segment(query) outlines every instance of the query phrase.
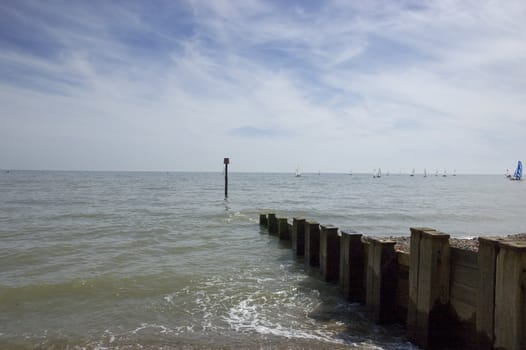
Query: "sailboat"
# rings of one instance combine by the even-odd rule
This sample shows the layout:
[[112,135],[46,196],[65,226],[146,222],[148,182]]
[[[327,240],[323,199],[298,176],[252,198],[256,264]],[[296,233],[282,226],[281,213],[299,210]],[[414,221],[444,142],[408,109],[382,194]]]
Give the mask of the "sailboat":
[[519,160],[517,166],[517,167],[512,177],[510,177],[510,180],[516,180],[518,181],[522,179],[522,161]]
[[301,177],[301,174],[299,170],[299,166],[297,166],[295,174],[295,177]]
[[425,167],[424,170],[424,177],[427,177],[427,173]]
[[511,176],[509,168],[507,169],[506,170],[505,177],[507,178],[511,178]]
[[413,167],[412,172],[410,175],[410,176],[414,176],[415,174],[415,170]]

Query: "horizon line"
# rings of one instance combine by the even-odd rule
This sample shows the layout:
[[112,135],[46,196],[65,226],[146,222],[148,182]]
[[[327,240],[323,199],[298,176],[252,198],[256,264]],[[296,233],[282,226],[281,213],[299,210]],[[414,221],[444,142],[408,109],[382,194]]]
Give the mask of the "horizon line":
[[[17,172],[86,172],[127,173],[215,173],[222,174],[224,171],[200,170],[139,170],[99,169],[24,169],[0,168],[0,172],[4,173]],[[337,171],[308,171],[306,172],[301,172],[301,175],[319,175],[323,174],[328,175],[347,175],[351,176],[356,175],[371,175],[370,171],[347,172]],[[295,174],[295,171],[242,171],[244,170],[235,171],[229,170],[229,174],[239,173],[240,174]],[[447,173],[447,176],[470,175],[505,175],[505,174],[498,173],[466,172],[455,172],[453,173]],[[412,175],[411,171],[407,172],[397,172],[381,176],[384,177],[407,175]],[[415,172],[414,175],[419,175],[423,177],[424,172]],[[437,176],[435,173],[428,173],[428,177]],[[438,176],[443,177],[443,172],[439,172]]]

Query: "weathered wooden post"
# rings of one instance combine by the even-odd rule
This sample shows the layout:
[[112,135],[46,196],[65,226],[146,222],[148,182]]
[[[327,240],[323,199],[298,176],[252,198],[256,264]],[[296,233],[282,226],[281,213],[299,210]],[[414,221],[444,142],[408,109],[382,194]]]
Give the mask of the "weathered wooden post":
[[268,225],[267,215],[265,214],[260,214],[259,218],[259,222],[260,226],[262,226],[267,227]]
[[396,303],[397,273],[397,257],[394,247],[396,242],[389,240],[375,239],[369,238],[369,249],[367,263],[366,304],[372,315],[374,322],[382,323],[393,322],[396,318]]
[[426,349],[443,346],[449,339],[451,323],[449,317],[450,250],[449,235],[427,228],[411,228],[410,254],[409,299],[407,322],[407,331],[409,340]]
[[364,251],[362,239],[362,234],[358,234],[353,232],[341,231],[340,246],[340,284],[344,297],[350,301],[363,303],[365,300],[364,273]]
[[305,246],[305,219],[293,217],[292,229],[291,238],[292,244],[292,248],[295,256],[304,256]]
[[319,267],[320,259],[320,232],[319,223],[312,221],[306,221],[305,228],[305,234],[304,261],[307,266],[315,267]]
[[338,234],[338,228],[331,225],[320,225],[320,271],[323,280],[327,282],[334,282],[338,281],[339,277],[340,251],[340,238]]
[[495,342],[494,346],[496,349],[517,350],[522,350],[526,349],[526,242],[510,242],[502,241],[499,245],[496,268],[494,333],[495,335]]
[[496,238],[479,237],[478,263],[479,273],[479,285],[477,293],[476,328],[478,339],[478,350],[489,350],[493,349],[494,339],[495,283],[496,265],[500,239]]
[[286,241],[290,241],[290,237],[289,226],[287,219],[288,218],[278,218],[278,236],[280,240]]
[[274,213],[269,213],[268,216],[268,230],[269,234],[273,235],[277,235],[278,231],[278,224],[276,216]]
[[229,197],[228,196],[228,172],[229,158],[224,158],[224,162],[225,168],[224,172],[225,178],[225,198]]
[[397,279],[396,308],[396,314],[397,320],[401,323],[406,324],[408,311],[409,293],[409,276],[410,256],[409,252],[396,251],[397,259],[398,281]]

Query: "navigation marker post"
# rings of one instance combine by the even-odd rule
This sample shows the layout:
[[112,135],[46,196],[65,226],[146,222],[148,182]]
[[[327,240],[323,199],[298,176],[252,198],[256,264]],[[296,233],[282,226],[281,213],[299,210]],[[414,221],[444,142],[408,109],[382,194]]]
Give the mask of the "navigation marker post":
[[225,172],[224,170],[225,178],[225,198],[228,198],[228,170],[229,158],[224,158]]

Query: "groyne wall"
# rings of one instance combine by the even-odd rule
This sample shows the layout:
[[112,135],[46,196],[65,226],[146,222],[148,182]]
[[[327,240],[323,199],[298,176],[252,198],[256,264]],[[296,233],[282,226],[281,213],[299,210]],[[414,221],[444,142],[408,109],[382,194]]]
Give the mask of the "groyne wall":
[[260,214],[260,225],[269,233],[290,244],[295,257],[303,260],[305,265],[317,271],[320,278],[329,283],[338,283],[344,297],[350,301],[364,304],[375,322],[382,323],[400,322],[406,326],[408,340],[425,349],[436,349],[449,348],[487,350],[526,350],[526,242],[487,237],[478,237],[478,250],[474,251],[452,246],[449,235],[430,228],[410,228],[409,252],[398,250],[393,240],[367,236],[303,218],[289,219],[270,214]]

